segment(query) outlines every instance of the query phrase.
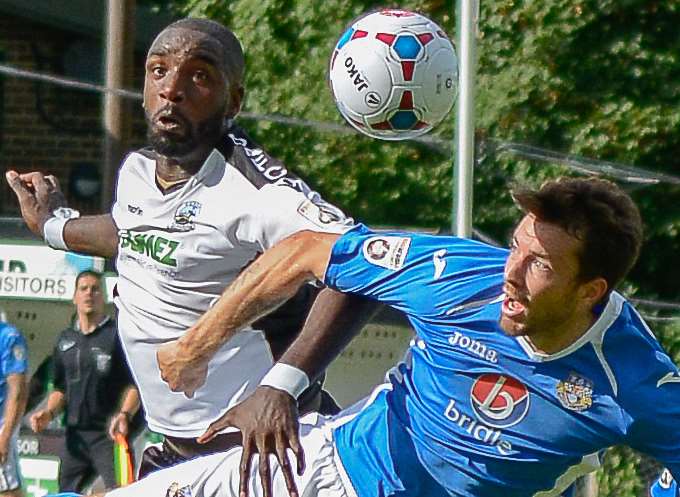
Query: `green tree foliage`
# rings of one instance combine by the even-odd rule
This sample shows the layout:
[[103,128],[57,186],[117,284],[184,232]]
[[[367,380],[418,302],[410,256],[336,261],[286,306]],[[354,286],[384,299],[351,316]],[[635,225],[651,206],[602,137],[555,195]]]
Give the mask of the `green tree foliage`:
[[[548,178],[571,171],[499,152],[491,139],[524,143],[552,150],[642,167],[648,170],[680,175],[680,139],[678,103],[680,99],[680,2],[651,0],[497,0],[481,2],[478,54],[477,127],[479,150],[475,181],[474,225],[501,241],[506,238],[517,215],[507,190],[510,183],[537,185]],[[452,148],[411,142],[399,143],[380,142],[354,133],[333,133],[310,127],[282,125],[263,120],[241,121],[266,148],[348,212],[366,223],[448,229],[450,225]],[[380,4],[357,0],[261,0],[257,1],[179,0],[173,2],[182,13],[213,18],[230,26],[242,40],[247,56],[247,95],[244,110],[257,114],[279,114],[308,120],[341,123],[326,83],[327,66],[334,43],[352,19]],[[680,187],[669,185],[629,187],[646,219],[646,246],[626,288],[628,294],[679,300],[680,276]],[[625,497],[637,495],[645,483],[635,474],[633,460],[627,453],[615,452],[602,479],[602,495]],[[453,37],[455,24],[452,0],[407,0],[399,5],[428,14]],[[679,360],[680,324],[653,327]],[[453,117],[435,131],[434,136],[453,141]]]

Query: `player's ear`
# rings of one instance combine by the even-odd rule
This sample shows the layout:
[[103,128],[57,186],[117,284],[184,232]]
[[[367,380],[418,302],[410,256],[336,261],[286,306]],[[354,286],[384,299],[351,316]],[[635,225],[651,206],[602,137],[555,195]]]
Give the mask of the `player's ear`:
[[234,118],[240,111],[244,96],[244,89],[242,85],[237,87],[231,88],[229,90],[229,101],[225,109],[225,117],[229,119]]
[[608,283],[603,277],[596,277],[582,284],[579,288],[578,295],[584,302],[589,309],[591,309],[604,297],[608,290]]

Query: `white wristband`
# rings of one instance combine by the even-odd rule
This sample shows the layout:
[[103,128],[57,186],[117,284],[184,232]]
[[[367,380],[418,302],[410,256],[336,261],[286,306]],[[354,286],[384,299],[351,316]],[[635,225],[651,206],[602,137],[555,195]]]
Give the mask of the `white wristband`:
[[301,393],[309,387],[310,382],[307,374],[303,371],[293,366],[283,363],[275,363],[273,366],[261,380],[260,386],[269,386],[273,388],[287,392],[297,400]]
[[65,225],[70,219],[55,216],[49,218],[45,223],[43,227],[43,233],[45,242],[52,248],[60,250],[69,250],[63,238],[64,229]]

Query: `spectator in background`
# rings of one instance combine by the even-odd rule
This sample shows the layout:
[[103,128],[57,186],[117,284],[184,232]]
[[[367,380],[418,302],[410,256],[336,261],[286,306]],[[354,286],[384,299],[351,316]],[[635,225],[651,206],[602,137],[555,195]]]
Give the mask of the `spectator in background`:
[[24,412],[27,396],[27,389],[26,376],[28,367],[26,341],[18,329],[0,320],[0,365],[1,369],[0,382],[0,404],[2,405],[0,427],[0,496],[20,497],[22,495],[20,474],[18,464],[18,456],[16,448],[16,440],[20,423]]
[[73,301],[77,311],[72,325],[61,332],[53,354],[54,368],[54,390],[49,394],[46,406],[33,414],[30,419],[31,428],[36,432],[42,431],[64,409],[65,415],[66,434],[59,479],[61,491],[81,491],[88,480],[96,474],[101,476],[106,487],[112,489],[116,484],[113,462],[113,438],[117,432],[127,436],[131,419],[139,407],[139,394],[133,382],[117,333],[114,320],[105,314],[101,275],[92,271],[84,271],[77,276]]

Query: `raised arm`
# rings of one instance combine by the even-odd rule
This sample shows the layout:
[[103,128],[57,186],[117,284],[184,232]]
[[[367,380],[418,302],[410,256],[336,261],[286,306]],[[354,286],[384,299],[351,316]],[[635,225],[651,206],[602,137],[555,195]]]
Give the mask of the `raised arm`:
[[[260,452],[259,471],[266,497],[272,496],[269,459],[261,454],[274,454],[279,461],[289,494],[293,497],[298,495],[287,452],[290,448],[295,455],[298,475],[304,471],[304,454],[299,439],[299,429],[297,405],[295,395],[302,387],[291,389],[287,382],[287,373],[299,371],[312,381],[325,370],[375,313],[380,306],[378,302],[359,296],[343,294],[326,288],[320,293],[313,306],[301,332],[267,376],[253,394],[210,425],[206,433],[199,438],[199,442],[208,441],[227,426],[237,427],[242,433],[243,445],[240,469],[240,489],[247,495],[247,484],[253,455]],[[281,364],[284,368],[282,377],[280,372]]]
[[339,235],[304,231],[295,234],[284,240],[255,260],[224,292],[218,301],[178,341],[159,348],[157,355],[162,377],[174,391],[183,390],[189,397],[204,383],[209,361],[221,346],[238,331],[276,308],[290,298],[306,282],[323,278],[333,244]]
[[[34,172],[21,175],[14,171],[7,171],[6,178],[9,185],[15,193],[20,206],[22,216],[30,230],[41,238],[45,238],[45,224],[51,219],[55,218],[55,210],[66,207],[66,202],[57,180],[54,176]],[[61,233],[66,248],[73,251],[110,258],[116,254],[118,242],[118,234],[116,226],[110,213],[105,215],[85,216],[68,220],[63,226]],[[55,246],[50,240],[46,240],[54,248],[65,248]]]

